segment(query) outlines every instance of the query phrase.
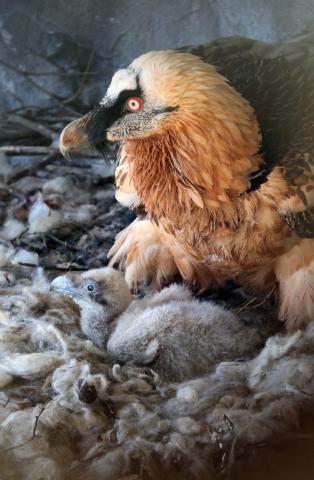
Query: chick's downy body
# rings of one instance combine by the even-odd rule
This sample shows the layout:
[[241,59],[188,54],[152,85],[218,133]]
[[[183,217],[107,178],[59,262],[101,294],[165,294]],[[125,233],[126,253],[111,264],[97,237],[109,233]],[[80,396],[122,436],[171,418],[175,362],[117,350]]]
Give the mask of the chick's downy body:
[[[186,282],[203,288],[223,285],[229,278],[254,291],[269,293],[277,287],[280,295],[280,314],[290,329],[314,319],[314,286],[313,141],[310,134],[314,122],[313,71],[309,64],[310,52],[314,51],[313,38],[290,44],[281,44],[279,59],[275,47],[238,39],[218,43],[191,51],[203,56],[206,61],[186,52],[150,52],[139,57],[127,68],[116,73],[103,100],[91,113],[66,127],[61,138],[61,148],[66,154],[77,148],[77,137],[85,144],[101,149],[106,140],[116,140],[122,144],[116,176],[118,201],[132,208],[140,208],[147,213],[118,235],[111,252],[112,262],[118,262],[125,267],[127,281],[131,287],[150,276],[158,286],[179,273]],[[207,62],[212,60],[219,65],[232,84]],[[253,108],[247,99],[254,105],[261,127],[263,142],[262,151],[259,125]],[[295,64],[291,52],[299,57]],[[282,94],[282,88],[291,93]],[[236,44],[238,57],[234,53]]]
[[148,295],[141,299],[132,299],[126,282],[121,273],[109,267],[105,267],[80,274],[74,273],[55,278],[51,285],[53,291],[69,296],[79,305],[81,330],[96,346],[106,350],[113,361],[133,363],[140,366],[149,365],[164,379],[172,380],[180,380],[205,374],[213,370],[216,364],[222,361],[241,360],[255,353],[265,340],[269,332],[259,323],[247,323],[213,302],[202,302],[193,298],[188,288],[181,285],[174,284],[154,294]]

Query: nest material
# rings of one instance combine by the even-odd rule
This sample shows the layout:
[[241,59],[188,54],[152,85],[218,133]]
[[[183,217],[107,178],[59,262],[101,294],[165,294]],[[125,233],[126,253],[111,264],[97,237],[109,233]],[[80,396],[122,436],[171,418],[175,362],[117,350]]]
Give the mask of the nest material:
[[262,350],[247,361],[219,363],[210,375],[179,383],[163,382],[153,370],[126,364],[122,366],[112,363],[104,351],[94,346],[80,334],[79,309],[69,298],[49,293],[49,284],[39,271],[31,286],[22,287],[18,284],[2,295],[2,307],[0,335],[1,362],[0,375],[1,392],[0,397],[0,455],[3,479],[10,478],[14,471],[17,478],[30,479],[44,478],[61,480],[74,478],[95,479],[120,479],[132,475],[147,479],[173,478],[188,479],[215,479],[216,472],[230,467],[249,445],[250,452],[261,443],[270,445],[283,439],[285,435],[298,427],[300,415],[313,409],[314,379],[314,324],[310,324],[305,331],[286,336],[281,334],[270,337]]

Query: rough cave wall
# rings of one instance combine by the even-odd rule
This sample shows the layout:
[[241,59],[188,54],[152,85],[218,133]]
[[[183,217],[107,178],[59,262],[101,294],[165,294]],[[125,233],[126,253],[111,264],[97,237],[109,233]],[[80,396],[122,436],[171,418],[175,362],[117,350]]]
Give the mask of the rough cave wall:
[[[82,102],[88,105],[100,97],[113,71],[119,66],[127,63],[140,53],[152,49],[174,48],[182,45],[205,42],[221,36],[242,35],[267,41],[273,41],[289,38],[312,29],[314,25],[314,0],[129,0],[0,0],[0,86],[2,94],[0,98],[0,108],[4,109],[17,107],[22,104],[37,105],[49,104],[51,100],[44,90],[66,97],[80,88],[78,72],[84,71],[87,63],[92,58],[90,70],[101,73],[88,76],[88,80],[79,94]],[[32,73],[27,79],[16,68]],[[43,87],[40,91],[31,80]],[[63,75],[56,75],[60,70]],[[67,75],[74,72],[76,76]]]

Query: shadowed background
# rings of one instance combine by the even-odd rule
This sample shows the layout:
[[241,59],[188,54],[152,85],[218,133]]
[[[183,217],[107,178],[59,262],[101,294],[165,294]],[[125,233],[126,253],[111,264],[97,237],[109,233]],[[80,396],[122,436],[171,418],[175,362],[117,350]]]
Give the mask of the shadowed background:
[[224,36],[241,35],[266,41],[276,41],[286,39],[314,29],[314,0],[180,0],[172,2],[168,0],[48,0],[0,0],[0,109],[5,110],[28,105],[47,105],[74,94],[81,105],[89,106],[100,98],[114,70],[119,66],[127,64],[139,54],[152,49],[176,48],[183,45],[205,42]]

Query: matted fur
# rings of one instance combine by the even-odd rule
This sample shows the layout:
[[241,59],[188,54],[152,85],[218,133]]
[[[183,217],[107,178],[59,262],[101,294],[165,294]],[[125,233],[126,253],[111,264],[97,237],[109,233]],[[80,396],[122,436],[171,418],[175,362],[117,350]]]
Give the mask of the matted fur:
[[[14,477],[29,480],[123,480],[158,480],[165,478],[180,480],[213,480],[217,478],[217,470],[229,472],[242,453],[247,459],[256,456],[261,446],[270,449],[286,438],[288,433],[298,432],[301,414],[313,412],[314,324],[291,335],[274,335],[259,352],[254,346],[248,359],[236,361],[214,363],[211,372],[203,377],[177,383],[162,381],[156,372],[147,367],[136,367],[127,361],[124,366],[115,365],[108,358],[106,351],[96,348],[80,334],[78,309],[71,299],[49,292],[49,285],[42,276],[37,276],[31,288],[23,288],[18,285],[3,297],[0,321],[1,388],[0,395],[0,446],[1,478],[5,480]],[[157,302],[170,310],[175,289],[166,289],[154,296],[142,299],[147,308]],[[231,334],[226,352],[220,348],[219,355],[227,356],[230,351],[250,348],[245,335],[233,345]],[[184,304],[190,301],[185,288],[176,286],[178,302]],[[173,343],[177,341],[174,328],[169,341]],[[138,314],[135,308],[131,321],[137,323]],[[178,370],[182,359],[178,356],[176,365],[170,366]],[[197,350],[204,348],[203,339]],[[199,336],[194,336],[192,341],[197,343]],[[219,336],[219,321],[215,327]],[[224,336],[220,335],[220,342],[224,343]],[[216,346],[207,345],[208,351]],[[259,326],[255,335],[260,334]]]

